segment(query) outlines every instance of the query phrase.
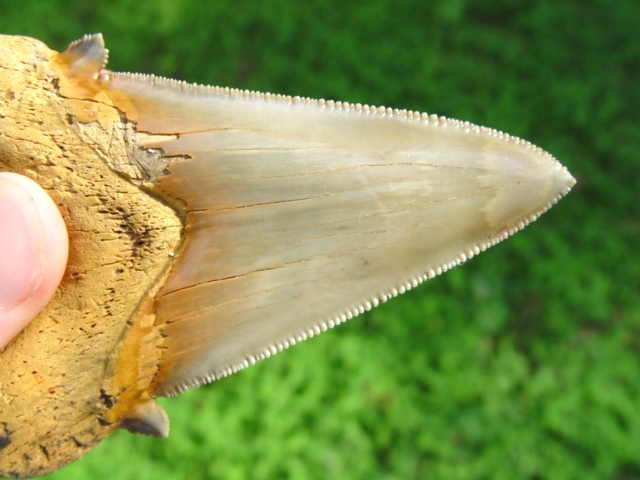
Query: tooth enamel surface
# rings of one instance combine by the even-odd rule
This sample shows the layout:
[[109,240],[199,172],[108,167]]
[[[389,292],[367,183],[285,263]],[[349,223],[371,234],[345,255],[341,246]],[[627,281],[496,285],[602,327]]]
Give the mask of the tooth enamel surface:
[[[187,223],[187,250],[182,252],[156,303],[159,321],[167,338],[165,356],[160,365],[158,392],[166,396],[243,366],[243,359],[250,354],[262,359],[292,334],[297,343],[316,334],[318,324],[328,328],[371,309],[387,299],[386,293],[399,284],[404,291],[455,267],[526,226],[569,190],[575,181],[551,155],[522,139],[466,122],[411,111],[211,87],[202,87],[151,76],[112,74],[109,89],[126,95],[129,103],[120,107],[138,122],[138,130],[164,136],[160,142],[146,136],[144,147],[162,150],[167,158],[180,158],[167,164],[170,175],[159,178],[159,191],[171,198],[181,198]],[[145,113],[153,104],[153,116]]]

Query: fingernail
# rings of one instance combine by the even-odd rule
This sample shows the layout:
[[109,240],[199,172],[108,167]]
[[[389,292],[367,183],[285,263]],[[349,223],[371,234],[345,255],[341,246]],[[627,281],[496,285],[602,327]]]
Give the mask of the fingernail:
[[43,278],[45,242],[43,225],[33,197],[21,185],[6,177],[0,177],[0,312],[11,310],[25,300],[38,288]]

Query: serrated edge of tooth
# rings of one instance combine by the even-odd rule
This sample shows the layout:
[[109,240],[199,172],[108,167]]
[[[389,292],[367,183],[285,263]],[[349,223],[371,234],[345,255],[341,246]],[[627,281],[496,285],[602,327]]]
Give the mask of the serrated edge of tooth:
[[421,274],[412,276],[388,289],[358,303],[331,318],[318,322],[312,326],[273,343],[259,352],[247,355],[243,361],[226,367],[198,378],[194,378],[177,385],[169,391],[162,392],[162,396],[174,396],[196,387],[207,384],[233,374],[261,360],[265,359],[298,343],[343,323],[385,302],[389,299],[411,290],[424,282],[460,265],[473,257],[513,235],[534,221],[572,189],[568,188],[551,201],[546,206],[536,213],[523,218],[499,232],[493,237],[471,246],[459,254],[457,258],[447,263],[433,266],[424,270]]
[[209,86],[196,84],[149,74],[110,72],[105,71],[102,75],[102,81],[108,82],[115,78],[143,82],[157,87],[174,88],[193,95],[204,94],[220,95],[258,101],[263,101],[290,104],[299,104],[314,105],[322,109],[397,119],[420,122],[431,125],[458,129],[484,136],[488,136],[522,146],[551,160],[558,169],[568,175],[568,170],[551,154],[532,143],[519,137],[491,128],[477,125],[467,121],[458,120],[434,114],[422,113],[416,111],[363,104],[296,96],[260,92],[229,87]]
[[[413,121],[441,127],[461,129],[467,132],[490,137],[521,146],[543,156],[552,162],[558,171],[570,178],[569,172],[554,156],[530,142],[495,129],[441,116],[408,110],[321,99],[268,93],[225,87],[199,85],[153,75],[133,73],[114,73],[108,72],[104,74],[106,82],[113,78],[144,82],[157,87],[174,88],[195,95],[219,95],[255,101],[263,101],[290,104],[314,105],[322,109],[361,115],[372,115],[408,121]],[[445,264],[431,266],[421,273],[393,286],[388,289],[358,303],[331,318],[319,322],[308,328],[280,340],[256,353],[248,354],[243,361],[217,370],[201,377],[194,378],[176,385],[171,390],[160,392],[164,396],[172,396],[230,375],[291,346],[347,321],[402,293],[414,288],[420,284],[463,263],[479,253],[509,237],[536,219],[571,190],[569,186],[541,210],[516,222],[485,241],[472,246],[459,254],[457,258]]]

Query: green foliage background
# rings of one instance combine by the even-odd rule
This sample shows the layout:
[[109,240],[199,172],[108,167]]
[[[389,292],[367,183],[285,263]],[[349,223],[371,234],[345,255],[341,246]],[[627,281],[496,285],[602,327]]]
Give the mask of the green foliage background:
[[152,73],[204,83],[421,110],[488,125],[528,139],[556,155],[579,180],[575,191],[530,228],[471,262],[351,322],[225,380],[162,402],[172,418],[172,435],[166,442],[118,432],[80,461],[47,478],[189,479],[627,479],[640,478],[640,263],[638,259],[640,193],[640,2],[633,0],[527,0],[421,0],[334,1],[330,0],[218,1],[49,0],[36,2],[0,0],[0,33],[34,36],[58,51],[83,34],[102,31],[111,52],[110,69]]

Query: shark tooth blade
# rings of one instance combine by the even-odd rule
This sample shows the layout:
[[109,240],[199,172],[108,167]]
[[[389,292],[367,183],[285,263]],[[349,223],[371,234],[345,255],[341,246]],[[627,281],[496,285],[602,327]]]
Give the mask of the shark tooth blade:
[[166,339],[157,380],[157,394],[170,395],[229,374],[344,321],[460,263],[528,224],[571,188],[575,180],[551,155],[521,140],[496,131],[458,121],[402,111],[188,85],[152,77],[115,74],[110,81],[111,95],[144,132],[168,135],[157,142],[151,136],[144,146],[164,149],[165,155],[183,158],[169,163],[169,175],[160,178],[159,187],[167,196],[184,202],[187,222],[185,248],[156,302],[158,318]]

